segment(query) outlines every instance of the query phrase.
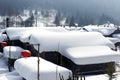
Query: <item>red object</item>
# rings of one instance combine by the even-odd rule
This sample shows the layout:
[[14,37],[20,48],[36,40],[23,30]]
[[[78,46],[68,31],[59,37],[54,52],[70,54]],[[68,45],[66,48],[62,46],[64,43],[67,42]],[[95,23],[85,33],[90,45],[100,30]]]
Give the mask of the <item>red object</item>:
[[2,42],[1,45],[3,47],[7,46],[7,42]]
[[24,57],[30,57],[31,56],[31,52],[29,50],[25,50],[21,52],[21,55]]

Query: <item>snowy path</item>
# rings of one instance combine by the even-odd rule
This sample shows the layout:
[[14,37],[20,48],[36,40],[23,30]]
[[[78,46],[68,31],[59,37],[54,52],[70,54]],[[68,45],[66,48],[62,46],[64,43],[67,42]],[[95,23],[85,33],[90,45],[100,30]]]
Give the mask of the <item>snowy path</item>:
[[4,56],[3,58],[1,52],[0,55],[0,80],[22,80],[22,76],[21,78],[19,75],[15,70],[11,72],[9,72],[7,65],[7,61],[6,63]]

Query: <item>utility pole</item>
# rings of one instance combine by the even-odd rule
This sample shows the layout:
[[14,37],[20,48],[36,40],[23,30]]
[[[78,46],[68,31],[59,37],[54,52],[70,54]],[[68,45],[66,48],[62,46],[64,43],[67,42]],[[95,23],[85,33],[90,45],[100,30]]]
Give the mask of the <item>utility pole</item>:
[[33,45],[37,45],[38,47],[37,60],[37,80],[40,80],[40,49],[39,51],[40,47],[40,44],[31,44]]
[[39,49],[40,45],[39,43],[38,46],[38,76],[37,74],[38,80],[40,80],[40,64],[39,66],[40,62],[40,55],[39,51],[40,47]]

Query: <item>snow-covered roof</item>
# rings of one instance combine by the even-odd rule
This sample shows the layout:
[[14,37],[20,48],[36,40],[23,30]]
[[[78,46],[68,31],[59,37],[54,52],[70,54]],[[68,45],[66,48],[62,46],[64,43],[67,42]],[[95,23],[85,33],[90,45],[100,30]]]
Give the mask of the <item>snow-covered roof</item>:
[[[89,53],[90,52],[93,52],[97,54],[98,54],[102,54],[100,55],[97,55],[97,57],[100,56],[100,60],[103,57],[107,57],[106,56],[107,55],[103,56],[102,53],[104,53],[100,51],[103,51],[107,53],[108,53],[107,58],[108,56],[112,57],[108,54],[112,54],[110,48],[115,48],[114,44],[109,40],[104,37],[101,33],[95,32],[86,32],[72,31],[68,31],[63,28],[59,27],[48,27],[42,28],[44,27],[40,28],[25,28],[19,29],[15,32],[13,28],[11,31],[9,30],[8,29],[8,33],[10,37],[17,33],[17,36],[23,42],[29,42],[30,44],[40,44],[39,52],[50,51],[57,51],[61,53],[63,55],[70,59],[75,63],[78,64],[90,64],[90,62],[88,61],[89,63],[87,63],[87,61],[86,57],[82,57],[82,58],[86,59],[86,62],[80,63],[76,61],[80,61],[81,57],[83,55],[79,54],[78,58],[74,57],[76,53],[77,52],[81,53],[82,52],[82,48],[84,48],[84,53],[89,55]],[[74,50],[72,51],[70,49],[71,48],[75,48],[78,47],[80,48],[78,49],[76,49],[75,53]],[[104,61],[104,59],[100,61],[105,62],[106,62],[111,60],[105,59]],[[96,54],[90,53],[93,57],[89,57],[89,58],[93,58],[95,55]],[[37,47],[39,46],[35,45],[34,46],[36,50],[39,48]],[[94,60],[96,61],[92,63],[99,63],[99,61]],[[99,51],[98,52],[97,45],[99,49]],[[112,56],[113,57],[117,55],[116,54]],[[89,52],[87,52],[86,51],[89,49]],[[18,33],[20,31],[22,32],[20,33]],[[24,30],[22,31],[21,31],[22,29]],[[13,31],[13,33],[11,33],[12,31]],[[69,49],[70,51],[72,52],[69,52]],[[116,60],[118,60],[117,57]],[[115,61],[115,59],[112,60]]]
[[78,27],[72,26],[73,27],[67,26],[63,27],[67,30],[72,31],[76,31],[85,32],[89,32],[86,30],[84,30],[86,29],[82,27]]
[[88,25],[90,26],[85,26],[84,28],[91,32],[99,32],[103,34],[104,35],[109,35],[113,33],[117,28],[113,27],[108,27],[100,26],[94,25],[96,26],[92,25]]
[[0,42],[4,42],[3,41],[7,40],[7,35],[5,34],[0,34]]
[[67,32],[69,30],[64,29],[66,28],[60,27],[42,27],[41,29],[48,31],[55,32]]
[[[30,43],[33,44],[40,44],[40,49],[41,53],[43,51],[57,51],[61,48],[77,47],[86,46],[95,46],[102,45],[106,46],[104,45],[111,47],[109,48],[114,48],[114,44],[103,36],[103,35],[97,32],[84,32],[80,33],[82,32],[70,31],[72,32],[64,32],[66,33],[62,32],[63,33],[59,32],[45,32],[37,34],[32,34],[30,39]],[[37,50],[37,47],[36,48]]]
[[4,57],[13,59],[17,59],[21,57],[22,57],[21,54],[21,52],[25,49],[20,48],[22,47],[16,46],[7,46],[3,48],[3,53]]
[[111,37],[118,38],[120,39],[120,34],[113,34],[113,36]]
[[92,64],[104,63],[111,62],[118,62],[120,59],[120,53],[118,53],[114,51],[113,51],[107,46],[85,46],[81,47],[73,47],[65,49],[64,50],[64,47],[62,51],[64,51],[60,53],[65,56],[74,62],[74,63],[79,65]]
[[[65,68],[52,63],[41,58],[40,59],[40,80],[60,80],[59,75],[59,73],[62,77],[63,75],[64,80],[67,80],[72,73],[71,72],[71,71]],[[37,57],[32,57],[25,59],[24,58],[18,59],[16,62],[15,60],[15,64],[14,66],[16,70],[20,75],[21,76],[23,77],[27,80],[37,80],[37,59],[38,61]]]
[[[38,34],[32,34],[30,39],[30,43],[33,44],[40,44],[39,52],[40,50],[40,52],[49,51],[56,51],[60,52],[60,53],[73,61],[74,63],[79,64],[87,64],[100,63],[112,61],[117,61],[120,56],[118,56],[118,54],[115,54],[115,52],[113,52],[110,48],[113,48],[114,50],[114,44],[103,36],[101,33],[95,32],[82,32],[82,33],[74,31],[70,31],[72,32],[64,32],[66,33],[62,32],[63,33],[59,32],[45,32]],[[35,45],[33,46],[37,49],[36,50],[38,49],[37,45]],[[94,57],[94,60],[89,62],[89,59],[93,59]],[[96,59],[98,58],[102,60],[99,61],[95,60]],[[117,56],[119,57],[117,58],[114,58]],[[73,49],[74,47],[75,49],[75,50]],[[106,58],[110,57],[109,58],[109,59]],[[78,48],[75,47],[80,47]],[[113,54],[114,53],[114,56]]]
[[[79,64],[85,64],[100,63],[112,61],[117,61],[120,56],[117,55],[119,54],[115,54],[113,55],[114,52],[109,48],[114,48],[114,44],[103,36],[102,35],[102,34],[95,32],[81,32],[83,33],[73,31],[72,32],[68,32],[64,33],[65,32],[60,33],[59,31],[59,33],[55,32],[46,32],[38,34],[32,34],[30,39],[30,43],[32,44],[40,44],[40,52],[47,51],[56,51],[60,52],[60,53],[73,61],[74,63]],[[98,59],[95,57],[97,57],[102,60],[98,61],[100,60],[96,61],[98,60],[91,61],[88,59]],[[78,47],[80,47],[74,50],[72,49],[75,48]],[[35,46],[35,48],[38,49],[36,45]],[[84,54],[77,54],[79,53],[83,53]],[[83,58],[83,55],[87,55],[85,56]],[[114,57],[118,56],[118,58],[116,58]],[[106,59],[108,58],[109,56],[109,59]],[[105,58],[106,56],[107,58]],[[84,52],[83,51],[84,49]]]
[[109,35],[113,33],[116,29],[114,28],[115,29],[111,28],[104,28],[97,30],[104,35]]
[[[52,32],[66,32],[67,30],[64,29],[64,28],[61,27],[17,27],[17,28],[16,27],[11,27],[6,29],[7,34],[10,39],[10,40],[17,40],[20,39],[21,41],[25,42],[23,41],[25,38],[28,38],[32,33],[40,33],[41,31],[52,31]],[[23,39],[23,40],[22,40]]]
[[25,21],[30,17],[26,16],[20,16],[24,22]]
[[29,41],[30,35],[21,35],[23,36],[19,36],[19,40],[24,43],[30,42]]
[[107,37],[106,38],[115,44],[115,43],[120,42],[120,39],[119,38]]
[[24,42],[29,42],[29,39],[31,35],[32,34],[37,33],[35,34],[43,33],[47,31],[50,32],[48,31],[53,32],[66,32],[68,31],[61,27],[41,27],[43,28],[33,29],[29,31],[27,31],[23,34],[25,35],[19,35],[19,39],[20,41],[26,43]]
[[16,27],[18,28],[14,27],[9,27],[11,28],[7,28],[6,31],[7,34],[10,40],[14,40],[19,39],[19,36],[26,35],[30,36],[29,35],[29,32],[33,32],[31,31],[35,29],[38,30],[34,27],[27,27],[29,28],[21,27]]

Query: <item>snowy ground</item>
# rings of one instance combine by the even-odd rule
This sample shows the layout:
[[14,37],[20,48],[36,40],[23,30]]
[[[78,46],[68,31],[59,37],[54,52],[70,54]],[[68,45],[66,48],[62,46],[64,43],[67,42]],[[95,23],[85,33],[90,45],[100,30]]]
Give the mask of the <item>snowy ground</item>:
[[18,73],[14,70],[11,72],[9,72],[7,65],[7,63],[5,59],[0,52],[0,80],[22,80],[22,76],[21,78]]
[[[2,53],[0,53],[0,80],[22,80],[22,77],[20,76],[19,75],[14,69],[12,72],[9,72],[7,65],[7,63],[5,59],[2,55]],[[98,80],[96,79],[103,80],[108,80],[108,76],[105,74],[101,75],[87,76],[86,75],[85,80]],[[115,80],[120,80],[120,72],[117,72],[117,77],[116,79],[112,79]],[[119,70],[117,67],[117,71]],[[80,79],[79,78],[79,80],[80,80]]]

